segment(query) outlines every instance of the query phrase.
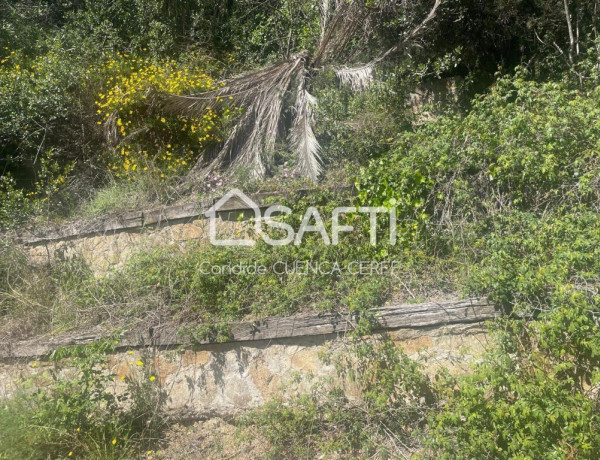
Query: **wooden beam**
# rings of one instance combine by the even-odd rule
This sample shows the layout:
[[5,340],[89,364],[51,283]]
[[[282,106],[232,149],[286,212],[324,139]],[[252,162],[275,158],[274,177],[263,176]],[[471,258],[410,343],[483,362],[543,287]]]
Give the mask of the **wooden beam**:
[[[378,331],[400,329],[435,328],[455,324],[479,323],[496,318],[500,315],[492,304],[483,299],[468,299],[455,301],[433,302],[417,304],[397,304],[372,310],[379,323]],[[252,322],[239,322],[230,324],[231,336],[230,342],[242,342],[337,334],[345,334],[356,328],[356,317],[351,313],[333,313],[325,312],[283,317],[274,317]],[[89,344],[106,336],[99,333],[64,335],[47,341],[33,340],[10,343],[0,343],[0,360],[45,356],[60,347]],[[209,344],[209,340],[196,340],[192,337],[178,334],[176,326],[164,326],[150,329],[141,333],[125,333],[118,346],[124,348],[189,346]]]
[[[204,213],[210,209],[218,199],[208,198],[197,202],[181,205],[165,206],[147,210],[125,212],[118,215],[74,222],[61,225],[41,228],[21,228],[12,233],[0,234],[0,239],[15,235],[17,242],[24,245],[33,246],[62,241],[77,239],[94,235],[100,235],[124,232],[141,232],[144,228],[153,226],[164,227],[205,218]],[[249,197],[261,207],[273,204],[279,199],[285,197],[289,199],[293,196],[306,196],[315,189],[302,189],[294,192],[266,193],[249,194]],[[239,200],[232,200],[221,207],[219,211],[240,212],[252,210],[246,204]],[[353,193],[353,187],[340,187],[335,189],[341,193]]]

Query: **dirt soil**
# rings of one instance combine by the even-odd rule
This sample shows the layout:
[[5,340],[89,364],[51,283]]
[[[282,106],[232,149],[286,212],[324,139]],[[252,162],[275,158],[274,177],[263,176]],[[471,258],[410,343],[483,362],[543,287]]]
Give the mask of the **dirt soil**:
[[178,460],[199,459],[222,460],[230,459],[243,460],[261,460],[267,457],[267,441],[256,433],[250,430],[236,427],[233,423],[221,418],[214,418],[204,421],[199,421],[190,426],[176,425],[170,429],[166,435],[163,447],[156,452],[155,459],[160,460]]

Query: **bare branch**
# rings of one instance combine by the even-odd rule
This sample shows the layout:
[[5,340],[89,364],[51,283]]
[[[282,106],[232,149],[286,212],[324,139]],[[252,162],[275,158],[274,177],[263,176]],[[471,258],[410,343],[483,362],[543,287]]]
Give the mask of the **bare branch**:
[[571,17],[569,9],[568,0],[564,0],[564,7],[566,18],[569,36],[569,60],[572,65],[573,63],[573,51],[575,47],[575,39],[572,26]]
[[366,89],[371,82],[375,65],[382,61],[390,55],[399,51],[411,40],[424,30],[429,22],[430,22],[436,17],[438,8],[441,4],[442,0],[436,0],[435,3],[429,13],[422,22],[409,32],[405,34],[399,42],[380,56],[366,64],[362,64],[351,68],[345,67],[334,69],[335,73],[343,84],[348,84],[354,91]]
[[408,42],[414,38],[424,30],[429,22],[430,22],[436,17],[438,8],[441,4],[442,0],[436,0],[435,3],[429,13],[421,23],[409,32],[403,36],[399,43],[398,43],[391,48],[387,50],[384,54],[374,60],[375,64],[381,61],[390,55],[395,53],[405,46]]
[[331,10],[331,0],[321,0],[319,4],[320,11],[321,15],[320,41],[322,41],[324,37],[329,21],[329,18]]
[[353,38],[358,30],[363,27],[370,12],[356,1],[338,1],[336,7],[328,24],[324,31],[318,48],[314,56],[313,63],[313,67],[320,67],[323,63],[336,59],[347,45],[349,40]]

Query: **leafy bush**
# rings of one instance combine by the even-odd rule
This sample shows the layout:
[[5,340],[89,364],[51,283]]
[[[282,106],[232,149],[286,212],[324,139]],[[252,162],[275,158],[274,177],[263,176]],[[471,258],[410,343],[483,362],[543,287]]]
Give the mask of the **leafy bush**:
[[347,88],[339,88],[334,73],[326,73],[315,78],[315,94],[319,102],[318,111],[318,122],[315,127],[317,136],[323,147],[323,159],[326,164],[336,165],[348,163],[354,166],[367,164],[369,160],[386,154],[390,149],[397,132],[408,127],[412,116],[404,98],[408,95],[406,90],[391,85],[381,84],[375,85],[367,91],[356,93]]
[[[344,308],[361,311],[381,303],[388,294],[390,280],[388,276],[356,276],[344,271],[331,274],[310,270],[305,273],[292,273],[296,262],[343,264],[369,256],[381,257],[368,242],[368,220],[355,218],[353,222],[358,229],[356,235],[348,236],[348,244],[324,245],[319,234],[306,234],[302,245],[272,247],[261,241],[251,248],[230,247],[188,246],[185,252],[175,254],[171,249],[160,248],[137,255],[120,271],[99,280],[92,279],[84,285],[79,295],[82,308],[99,302],[105,305],[130,305],[130,314],[139,314],[139,309],[166,307],[173,314],[177,314],[182,322],[198,322],[207,324],[232,321],[250,315],[254,317],[289,314],[302,310],[334,310]],[[295,228],[299,226],[305,206],[317,204],[315,199],[321,202],[320,211],[324,216],[330,215],[336,201],[332,192],[324,191],[321,197],[313,196],[288,203],[297,212],[287,218],[287,222]],[[228,272],[228,266],[266,266],[266,272],[262,275]],[[224,273],[211,273],[212,267],[222,267]],[[277,270],[272,269],[277,262]]]
[[[181,174],[190,167],[206,147],[219,140],[223,123],[239,112],[233,107],[225,107],[221,113],[209,111],[198,120],[158,115],[142,103],[152,89],[176,93],[213,89],[216,83],[206,73],[214,68],[197,62],[207,62],[204,56],[189,55],[180,61],[168,60],[157,61],[118,53],[112,57],[99,56],[85,57],[66,50],[58,43],[32,58],[17,50],[6,50],[6,55],[0,59],[0,137],[4,153],[0,165],[3,169],[0,196],[3,207],[0,227],[17,226],[43,209],[48,213],[67,215],[82,201],[89,199],[90,188],[105,185],[112,178],[135,178],[144,170],[165,181],[169,175]],[[104,138],[107,134],[113,144],[107,146]]]
[[40,388],[40,382],[25,382],[16,395],[0,402],[0,458],[20,458],[35,459],[75,457],[95,459],[116,459],[140,457],[153,447],[157,438],[164,426],[161,410],[164,397],[157,381],[148,375],[151,370],[141,374],[140,379],[130,378],[127,391],[117,395],[110,386],[115,377],[105,371],[107,356],[115,347],[111,340],[87,346],[81,346],[58,350],[52,356],[55,368],[38,377],[46,383]]
[[432,451],[425,457],[450,459],[493,458],[501,459],[524,458],[595,458],[600,448],[600,416],[596,396],[600,375],[598,314],[600,297],[596,294],[588,296],[567,289],[555,297],[549,306],[554,310],[533,322],[511,320],[499,324],[497,342],[481,364],[475,366],[472,374],[453,381],[445,381],[440,394],[443,405],[431,421],[432,431],[426,440]]
[[[357,230],[343,236],[342,245],[326,245],[318,233],[305,233],[303,244],[273,247],[261,241],[251,248],[230,247],[226,248],[189,244],[185,251],[173,252],[172,248],[155,248],[137,254],[122,268],[97,278],[77,259],[58,261],[46,267],[28,267],[29,275],[20,283],[8,285],[0,293],[0,298],[6,298],[5,318],[17,322],[10,327],[16,334],[26,315],[35,313],[36,321],[28,319],[26,331],[32,328],[55,331],[99,323],[114,317],[125,321],[160,311],[175,317],[185,324],[197,324],[200,337],[213,336],[213,326],[250,316],[259,317],[312,310],[323,311],[349,309],[359,316],[374,306],[380,305],[389,294],[391,278],[388,274],[357,275],[344,270],[347,263],[366,260],[386,260],[387,245],[371,246],[369,239],[369,222],[367,218],[349,214],[346,218]],[[297,229],[308,206],[317,204],[322,216],[329,216],[339,200],[333,191],[324,190],[320,195],[291,199],[287,204],[297,212],[284,218],[293,227]],[[228,267],[235,266],[263,266],[267,269],[263,275],[230,272]],[[73,276],[78,282],[65,285],[62,279]],[[297,263],[304,264],[297,273],[293,273]],[[222,273],[211,271],[212,267],[222,268]],[[339,271],[333,271],[335,262],[340,266]],[[331,234],[330,223],[328,219],[325,224]],[[226,334],[222,326],[219,336]]]
[[71,43],[83,43],[84,51],[97,50],[102,44],[107,50],[137,53],[147,52],[153,58],[170,57],[184,50],[204,48],[217,58],[238,56],[246,60],[259,61],[296,52],[318,33],[318,7],[314,3],[302,0],[271,1],[257,5],[248,1],[223,3],[217,0],[183,0],[175,3],[163,0],[85,0],[74,8],[66,8],[64,32]]
[[517,76],[500,78],[488,94],[475,101],[472,111],[464,117],[447,116],[426,124],[415,131],[400,135],[395,153],[385,158],[373,161],[370,167],[363,169],[358,184],[361,201],[377,204],[399,206],[399,218],[424,226],[428,220],[434,224],[443,223],[445,228],[465,221],[482,221],[501,212],[512,209],[540,212],[551,206],[595,202],[598,198],[598,175],[599,161],[597,145],[600,140],[600,125],[594,121],[600,110],[599,93],[595,88],[585,92],[571,90],[566,83],[537,83],[527,79],[522,71]]
[[0,119],[2,123],[1,135],[4,142],[11,141],[17,143],[22,139],[26,142],[24,146],[18,146],[22,150],[37,147],[49,128],[70,118],[76,95],[75,90],[85,74],[85,69],[80,66],[71,67],[65,63],[73,64],[72,56],[60,49],[56,49],[32,59],[14,51],[0,61],[0,91],[2,95],[0,106]]
[[89,160],[97,146],[93,144],[98,140],[93,125],[93,92],[101,77],[89,71],[88,63],[56,44],[32,57],[20,51],[10,51],[0,64],[0,141],[3,150],[2,167],[2,202],[15,211],[6,214],[0,222],[0,227],[19,224],[45,205],[44,209],[61,207],[55,198],[58,192],[64,190],[67,180],[78,160]]
[[597,290],[599,286],[599,260],[600,236],[597,230],[600,224],[598,213],[582,206],[578,208],[559,210],[540,216],[530,213],[511,212],[499,217],[489,229],[489,235],[478,240],[478,250],[483,256],[472,268],[467,287],[472,293],[488,295],[495,304],[508,310],[513,309],[520,313],[531,313],[547,311],[554,297],[564,289]]

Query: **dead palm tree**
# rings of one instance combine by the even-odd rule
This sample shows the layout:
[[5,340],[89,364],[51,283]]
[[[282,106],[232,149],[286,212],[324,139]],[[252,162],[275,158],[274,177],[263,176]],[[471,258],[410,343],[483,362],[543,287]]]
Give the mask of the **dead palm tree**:
[[[154,102],[160,110],[173,114],[194,117],[203,115],[207,108],[215,108],[224,101],[243,108],[243,113],[236,119],[231,132],[215,154],[200,159],[190,172],[191,178],[197,178],[214,171],[227,169],[232,170],[239,166],[249,169],[252,177],[259,178],[265,175],[271,162],[270,156],[278,139],[285,138],[296,158],[295,173],[316,180],[321,172],[320,146],[314,134],[313,127],[317,102],[315,97],[309,93],[308,83],[310,75],[328,68],[333,69],[342,84],[348,85],[354,90],[359,91],[369,86],[375,66],[389,56],[400,51],[423,30],[436,14],[442,0],[436,0],[424,19],[401,35],[394,45],[368,62],[346,66],[336,65],[342,58],[350,40],[357,40],[367,44],[372,23],[377,17],[398,6],[406,7],[407,0],[383,0],[376,7],[368,6],[361,0],[321,0],[321,26],[320,41],[313,55],[303,51],[286,60],[278,62],[258,70],[226,80],[219,89],[199,94],[183,95],[163,94],[155,95]],[[293,120],[286,133],[282,126],[283,113],[292,108]],[[290,99],[294,107],[284,107]],[[294,98],[286,98],[291,92]]]

